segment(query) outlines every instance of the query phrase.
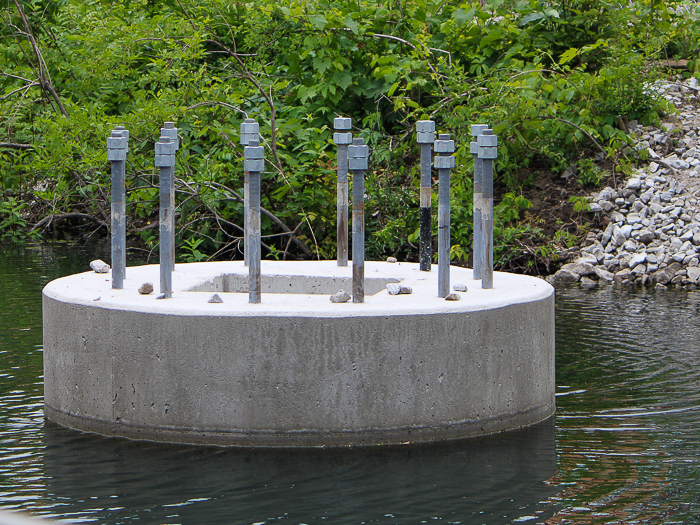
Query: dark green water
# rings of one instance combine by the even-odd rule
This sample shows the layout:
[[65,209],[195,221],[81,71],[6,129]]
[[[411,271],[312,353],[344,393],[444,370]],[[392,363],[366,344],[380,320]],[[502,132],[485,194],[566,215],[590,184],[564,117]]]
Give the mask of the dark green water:
[[445,445],[336,451],[279,452],[167,446],[104,438],[70,431],[45,422],[42,411],[41,288],[53,278],[86,270],[90,259],[108,259],[106,247],[55,246],[0,253],[0,510],[22,510],[66,522],[223,524],[326,523],[700,523],[700,392],[699,293],[569,289],[557,291],[557,419],[523,431]]

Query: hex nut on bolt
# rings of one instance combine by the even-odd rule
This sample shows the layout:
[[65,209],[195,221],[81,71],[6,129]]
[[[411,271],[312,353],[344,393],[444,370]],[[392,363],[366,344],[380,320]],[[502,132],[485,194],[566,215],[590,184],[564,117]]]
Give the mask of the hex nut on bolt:
[[421,120],[416,122],[416,131],[420,133],[420,132],[429,133],[435,133],[435,122],[428,120]]
[[253,119],[248,119],[244,120],[240,127],[240,143],[244,146],[249,146],[250,142],[255,140],[259,140],[259,126],[257,122]]
[[[434,142],[434,151],[437,153],[453,153],[455,150],[455,145],[453,140],[446,139],[440,138]],[[440,135],[441,138],[444,135]],[[449,135],[446,136],[449,137]]]
[[482,134],[484,130],[488,129],[488,125],[484,124],[475,124],[471,125],[471,135],[475,137],[476,137]]
[[362,144],[363,139],[354,139],[353,144],[348,147],[348,169],[357,171],[362,170],[367,170],[368,166],[369,146]]
[[334,133],[333,140],[336,145],[347,145],[352,144],[352,133]]
[[174,146],[174,150],[173,155],[179,148],[179,143],[178,130],[174,126],[174,122],[165,122],[163,127],[161,129],[161,137],[169,137],[171,142]]
[[348,118],[339,117],[334,119],[334,129],[338,131],[342,131],[351,130],[351,120],[352,119]]
[[434,167],[437,169],[453,169],[456,165],[455,156],[438,156],[434,158]]
[[498,147],[498,137],[495,135],[482,135],[484,134],[478,136],[477,143],[479,147]]

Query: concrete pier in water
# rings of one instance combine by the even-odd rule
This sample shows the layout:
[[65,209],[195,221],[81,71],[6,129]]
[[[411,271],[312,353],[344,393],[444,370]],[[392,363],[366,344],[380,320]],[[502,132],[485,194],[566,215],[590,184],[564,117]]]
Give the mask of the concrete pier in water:
[[[554,338],[554,290],[543,279],[495,272],[493,289],[470,288],[459,301],[449,302],[437,296],[437,272],[421,272],[418,264],[367,261],[365,267],[364,303],[330,303],[329,296],[341,289],[352,290],[352,267],[339,267],[336,261],[261,261],[261,304],[248,303],[248,270],[242,261],[178,264],[172,276],[173,298],[163,301],[136,291],[143,282],[158,282],[158,265],[130,267],[121,289],[112,289],[110,275],[87,272],[49,282],[43,293],[44,331],[45,411],[50,420],[76,429],[129,438],[178,443],[286,447],[369,445],[440,441],[487,434],[526,426],[550,417],[555,411]],[[471,283],[471,270],[452,266],[451,283]],[[413,288],[411,295],[388,295],[386,285],[399,282]],[[215,292],[224,302],[208,302]]]

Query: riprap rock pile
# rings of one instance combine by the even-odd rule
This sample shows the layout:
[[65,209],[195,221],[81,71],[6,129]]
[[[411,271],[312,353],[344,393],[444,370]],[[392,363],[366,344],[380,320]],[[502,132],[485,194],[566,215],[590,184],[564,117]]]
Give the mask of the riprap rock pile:
[[638,150],[646,149],[653,160],[647,167],[639,170],[617,190],[610,187],[590,196],[591,211],[607,214],[610,220],[605,231],[590,231],[581,248],[581,255],[574,262],[565,265],[549,279],[552,283],[580,282],[585,286],[593,286],[605,282],[627,285],[651,283],[659,287],[677,285],[694,288],[700,284],[700,199],[696,198],[700,175],[700,117],[688,100],[688,96],[696,93],[698,86],[697,79],[690,79],[687,84],[662,83],[655,86],[665,97],[679,107],[678,121],[665,123],[659,129],[634,126],[638,141]]

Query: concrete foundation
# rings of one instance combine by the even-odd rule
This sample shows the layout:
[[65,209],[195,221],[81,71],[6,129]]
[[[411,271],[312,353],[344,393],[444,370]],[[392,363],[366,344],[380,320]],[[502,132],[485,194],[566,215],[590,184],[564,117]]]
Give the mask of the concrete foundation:
[[[365,304],[331,303],[328,296],[341,288],[351,290],[352,267],[338,267],[335,262],[262,262],[262,304],[249,304],[246,283],[247,270],[241,262],[178,264],[173,275],[173,298],[161,300],[136,292],[143,281],[158,282],[158,266],[128,267],[123,290],[111,289],[111,275],[90,272],[57,279],[44,287],[44,335],[45,409],[48,418],[67,427],[108,435],[167,442],[226,445],[286,447],[367,445],[448,440],[514,429],[541,421],[554,413],[554,290],[545,280],[496,272],[493,289],[482,290],[466,268],[451,268],[451,283],[470,286],[459,301],[449,302],[437,296],[437,271],[419,272],[417,264],[367,262]],[[413,294],[390,296],[384,287],[392,281],[412,286]],[[215,291],[224,303],[207,303]]]

